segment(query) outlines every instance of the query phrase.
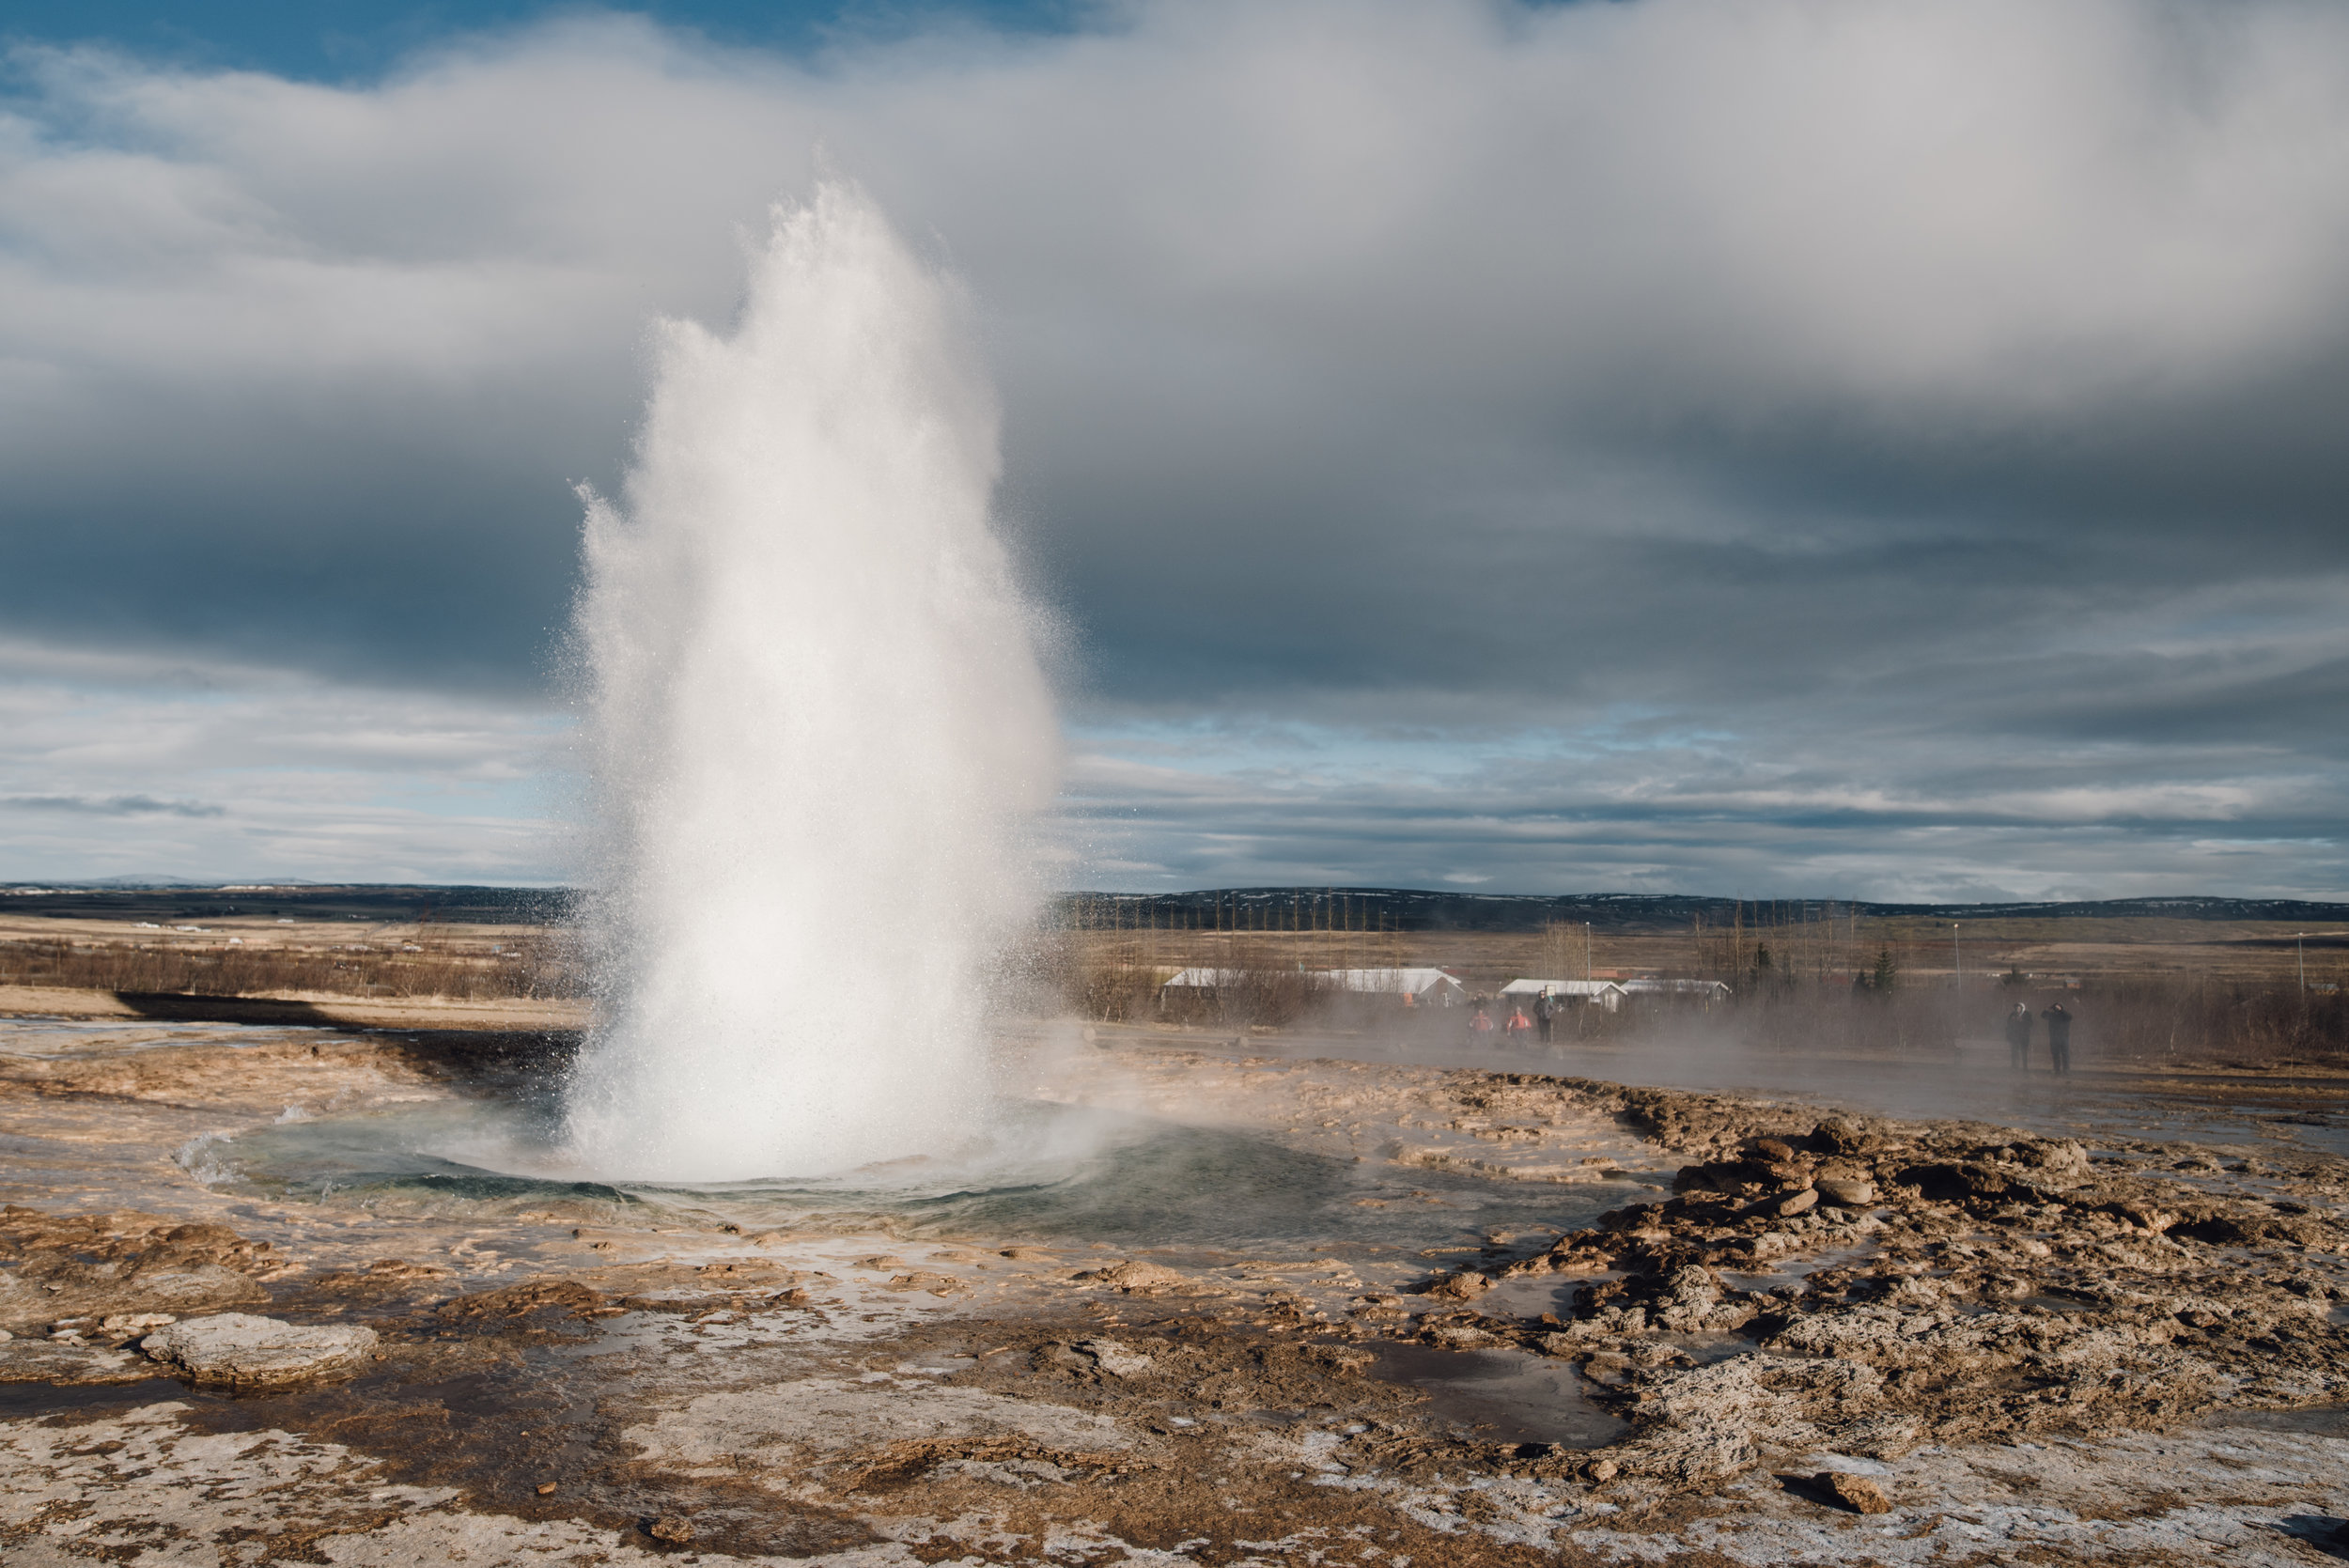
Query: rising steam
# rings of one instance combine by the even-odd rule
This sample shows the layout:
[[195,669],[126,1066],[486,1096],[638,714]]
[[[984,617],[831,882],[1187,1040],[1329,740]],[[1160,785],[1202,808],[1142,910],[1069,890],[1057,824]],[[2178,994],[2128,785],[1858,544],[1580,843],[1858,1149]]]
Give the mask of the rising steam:
[[568,1135],[591,1170],[654,1181],[814,1174],[941,1148],[965,1131],[983,1098],[983,1030],[999,953],[1035,907],[1024,827],[1054,784],[1059,739],[1037,651],[1037,615],[1019,592],[988,513],[999,469],[997,410],[953,284],[918,261],[863,192],[828,183],[807,207],[778,210],[733,336],[668,322],[638,453],[620,505],[589,493],[576,638],[591,680],[589,735],[601,871],[589,924],[600,963],[598,1015],[568,1096]]

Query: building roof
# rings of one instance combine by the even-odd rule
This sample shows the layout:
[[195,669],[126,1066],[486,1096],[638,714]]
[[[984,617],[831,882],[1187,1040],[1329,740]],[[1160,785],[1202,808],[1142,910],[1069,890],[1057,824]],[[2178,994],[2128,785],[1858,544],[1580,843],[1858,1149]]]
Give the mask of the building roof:
[[1445,985],[1458,986],[1462,984],[1456,977],[1439,968],[1377,968],[1314,970],[1315,977],[1338,988],[1350,991],[1390,994],[1420,994]]
[[1601,997],[1610,993],[1623,995],[1623,987],[1615,982],[1600,980],[1560,980],[1518,978],[1501,987],[1501,995],[1537,995],[1546,990],[1560,996]]
[[1621,987],[1626,994],[1677,994],[1719,997],[1729,995],[1731,988],[1726,983],[1714,980],[1689,979],[1634,979],[1618,982]]
[[[1348,991],[1385,994],[1422,994],[1443,986],[1461,986],[1459,979],[1438,968],[1378,968],[1312,970],[1307,976],[1326,987]],[[1215,989],[1247,984],[1252,976],[1278,971],[1196,967],[1184,969],[1163,983],[1162,988]]]
[[1249,971],[1234,969],[1185,968],[1163,983],[1162,988],[1184,988],[1213,989],[1243,984]]

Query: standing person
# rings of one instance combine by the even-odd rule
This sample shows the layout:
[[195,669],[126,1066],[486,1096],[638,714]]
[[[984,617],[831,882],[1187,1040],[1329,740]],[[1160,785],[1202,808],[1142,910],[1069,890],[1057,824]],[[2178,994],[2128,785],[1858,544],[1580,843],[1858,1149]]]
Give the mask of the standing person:
[[2068,1075],[2070,1064],[2069,1033],[2073,1017],[2059,1000],[2050,1005],[2042,1016],[2046,1020],[2053,1072],[2060,1075]]
[[1484,1003],[1480,1001],[1474,1005],[1473,1013],[1468,1026],[1472,1032],[1480,1035],[1493,1032],[1495,1025]]
[[2028,1070],[2028,1059],[2034,1021],[2027,1002],[2017,1001],[2004,1020],[2005,1032],[2010,1048],[2010,1057],[2013,1069],[2019,1072]]
[[1524,1036],[1533,1030],[1533,1022],[1527,1016],[1522,1005],[1513,1007],[1512,1015],[1505,1024],[1509,1044],[1519,1045],[1524,1042]]
[[1540,1042],[1545,1045],[1550,1044],[1556,1005],[1551,992],[1546,987],[1537,998],[1535,1005],[1535,1016]]

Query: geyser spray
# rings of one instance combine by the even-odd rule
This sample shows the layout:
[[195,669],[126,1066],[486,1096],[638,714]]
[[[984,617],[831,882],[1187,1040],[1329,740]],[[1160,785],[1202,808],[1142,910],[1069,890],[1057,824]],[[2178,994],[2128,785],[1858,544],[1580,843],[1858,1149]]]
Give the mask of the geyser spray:
[[1056,783],[1059,737],[1038,656],[1038,621],[989,522],[998,468],[998,412],[953,284],[918,261],[863,192],[827,183],[805,207],[777,210],[770,241],[752,258],[748,303],[731,337],[683,321],[663,324],[655,386],[620,505],[588,493],[576,641],[589,678],[587,736],[600,868],[587,933],[599,963],[598,1011],[567,1098],[569,1140],[587,1167],[614,1177],[684,1182],[821,1173],[951,1146],[983,1103],[983,1032],[998,955],[1033,913],[1037,891],[1025,831]]

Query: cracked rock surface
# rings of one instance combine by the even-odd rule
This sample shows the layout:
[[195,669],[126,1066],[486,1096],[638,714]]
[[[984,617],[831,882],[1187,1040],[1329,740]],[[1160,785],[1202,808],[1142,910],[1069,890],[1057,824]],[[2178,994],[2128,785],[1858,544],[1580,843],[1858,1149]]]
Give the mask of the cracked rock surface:
[[379,1342],[375,1330],[359,1325],[300,1326],[267,1317],[231,1312],[180,1322],[148,1335],[140,1343],[145,1355],[200,1384],[219,1385],[241,1392],[276,1389],[350,1372],[366,1359]]

